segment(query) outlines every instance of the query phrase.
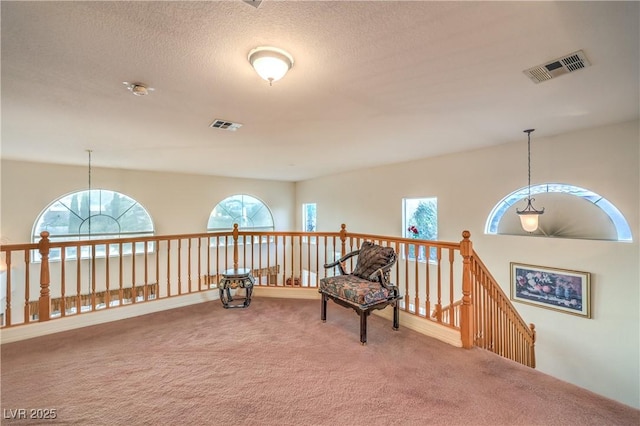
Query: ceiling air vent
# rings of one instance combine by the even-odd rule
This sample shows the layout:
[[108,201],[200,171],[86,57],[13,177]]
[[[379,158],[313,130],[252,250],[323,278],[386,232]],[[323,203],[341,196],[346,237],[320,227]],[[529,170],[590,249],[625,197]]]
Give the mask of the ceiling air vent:
[[590,64],[582,50],[580,50],[556,59],[544,64],[523,71],[535,84],[552,79],[568,73],[573,72],[591,65]]
[[243,125],[239,123],[235,123],[228,121],[219,119],[215,119],[210,125],[210,127],[215,128],[221,129],[222,130],[235,131]]

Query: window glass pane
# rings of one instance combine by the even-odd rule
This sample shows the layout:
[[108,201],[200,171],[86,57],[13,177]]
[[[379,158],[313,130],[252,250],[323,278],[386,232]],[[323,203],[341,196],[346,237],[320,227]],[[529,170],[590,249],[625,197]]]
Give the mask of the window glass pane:
[[153,232],[153,224],[151,218],[143,207],[137,203],[136,204],[121,212],[120,216],[115,216],[120,226],[120,231],[124,234],[136,232]]
[[273,218],[271,212],[264,203],[252,196],[239,194],[231,196],[223,200],[215,207],[210,215],[207,227],[208,231],[216,231],[229,230],[233,229],[233,225],[237,222],[239,229],[248,230],[259,230],[270,231],[274,229]]
[[[123,194],[107,190],[85,190],[66,195],[53,202],[50,206],[45,209],[36,220],[31,241],[38,242],[42,231],[49,231],[51,241],[78,241],[90,239],[98,239],[153,235],[154,231],[153,223],[149,214],[141,205],[131,198]],[[68,247],[65,252],[66,258],[75,258],[78,250],[74,247]],[[96,256],[104,256],[108,253],[105,246],[96,248]],[[50,253],[50,260],[60,259],[60,249]],[[89,247],[85,247],[81,249],[83,257],[91,255]],[[119,249],[110,247],[110,254],[114,249],[116,254]],[[39,256],[35,256],[34,260],[39,260]]]
[[[536,194],[551,193],[560,193],[577,197],[590,202],[602,209],[609,217],[616,227],[618,241],[632,241],[632,236],[630,228],[626,220],[620,211],[611,203],[600,195],[589,190],[568,184],[556,183],[550,183],[531,186],[530,190],[532,195]],[[513,204],[528,197],[529,187],[524,187],[509,194],[494,206],[487,220],[485,227],[485,233],[490,234],[497,234],[499,224],[504,215]]]
[[316,232],[316,203],[307,203],[303,205],[303,232]]
[[[430,197],[428,198],[412,198],[403,200],[403,219],[404,237],[406,238],[436,241],[438,237],[437,206],[437,197]],[[416,245],[409,245],[407,256],[411,259],[416,259]],[[422,261],[426,260],[426,253],[424,253],[424,248],[420,248],[417,259]],[[432,247],[430,255],[431,259],[435,259],[436,253],[436,249]]]

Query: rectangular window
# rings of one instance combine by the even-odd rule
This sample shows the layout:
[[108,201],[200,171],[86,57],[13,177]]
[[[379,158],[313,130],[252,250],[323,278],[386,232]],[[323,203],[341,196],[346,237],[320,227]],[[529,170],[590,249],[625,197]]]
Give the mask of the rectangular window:
[[[303,232],[316,232],[317,228],[316,229],[317,217],[317,212],[316,203],[303,203],[302,206],[302,228]],[[315,236],[311,240],[312,243],[315,243]],[[306,238],[303,238],[303,241],[306,241]]]
[[[438,237],[437,208],[437,197],[428,197],[424,198],[407,198],[403,199],[403,234],[404,238],[428,240],[436,241]],[[416,245],[409,245],[407,255],[409,259],[422,261],[426,261],[426,254],[424,248],[420,246],[416,257]],[[430,260],[436,260],[436,247],[430,248]]]

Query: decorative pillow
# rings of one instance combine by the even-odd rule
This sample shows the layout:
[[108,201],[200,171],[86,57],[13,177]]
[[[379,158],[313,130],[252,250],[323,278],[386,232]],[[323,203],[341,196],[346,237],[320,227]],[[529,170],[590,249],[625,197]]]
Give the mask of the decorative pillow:
[[377,270],[391,262],[395,254],[392,247],[384,247],[365,241],[362,245],[359,253],[356,267],[352,273],[352,275],[372,281],[377,281],[377,278],[372,276]]

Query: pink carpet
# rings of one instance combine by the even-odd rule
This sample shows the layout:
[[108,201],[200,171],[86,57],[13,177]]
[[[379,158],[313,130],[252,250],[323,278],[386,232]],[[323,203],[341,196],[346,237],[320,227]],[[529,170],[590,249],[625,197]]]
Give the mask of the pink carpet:
[[[640,425],[640,411],[478,349],[464,351],[402,327],[394,332],[389,321],[376,316],[370,317],[367,346],[359,345],[359,322],[356,313],[329,302],[327,323],[320,322],[320,301],[255,298],[249,308],[226,310],[216,301],[4,345],[1,356],[2,424],[127,425],[521,425]],[[9,418],[19,409],[56,409],[55,420],[27,420]]]

